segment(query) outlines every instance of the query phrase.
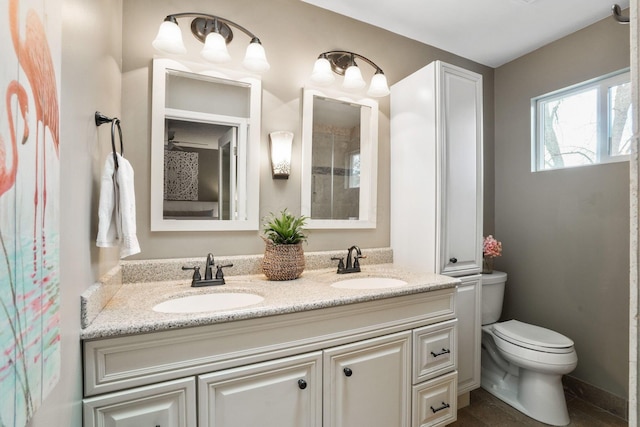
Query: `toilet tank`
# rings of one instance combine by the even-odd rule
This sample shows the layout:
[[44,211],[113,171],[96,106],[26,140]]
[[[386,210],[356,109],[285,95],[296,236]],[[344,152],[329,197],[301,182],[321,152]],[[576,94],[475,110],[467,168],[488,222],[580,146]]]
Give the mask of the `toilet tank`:
[[505,285],[507,279],[507,275],[505,272],[495,271],[490,274],[482,274],[482,325],[496,323],[501,316]]

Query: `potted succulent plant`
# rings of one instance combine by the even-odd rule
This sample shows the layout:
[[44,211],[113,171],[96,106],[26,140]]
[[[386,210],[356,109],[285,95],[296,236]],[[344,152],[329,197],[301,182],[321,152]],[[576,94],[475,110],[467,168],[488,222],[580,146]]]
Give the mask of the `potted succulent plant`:
[[304,252],[302,248],[302,243],[306,241],[307,237],[303,229],[307,218],[304,216],[296,216],[290,213],[285,208],[279,215],[271,214],[266,220],[264,224],[264,240],[266,245],[262,265],[263,272],[269,280],[292,280],[298,278],[305,268]]

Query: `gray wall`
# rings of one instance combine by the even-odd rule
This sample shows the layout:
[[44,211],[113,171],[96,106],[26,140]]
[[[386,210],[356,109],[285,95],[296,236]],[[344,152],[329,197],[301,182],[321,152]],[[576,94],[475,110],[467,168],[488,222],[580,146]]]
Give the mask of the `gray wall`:
[[[172,1],[164,0],[138,0],[124,2],[123,25],[123,111],[125,140],[129,141],[128,156],[136,171],[136,185],[138,232],[142,253],[134,257],[139,259],[200,256],[213,251],[216,255],[259,254],[265,250],[258,232],[196,232],[186,233],[149,231],[150,119],[150,67],[154,52],[150,44],[156,33],[159,24],[167,14],[194,10],[219,15],[239,23],[259,36],[267,52],[272,69],[263,76],[263,100],[261,137],[260,204],[260,217],[284,208],[300,213],[301,123],[301,89],[307,82],[315,60],[320,53],[334,49],[355,51],[373,60],[385,71],[390,85],[434,60],[439,59],[482,73],[485,81],[485,132],[487,144],[493,143],[493,70],[428,46],[296,0],[222,0],[210,6],[199,0]],[[377,229],[351,231],[312,230],[306,250],[345,249],[355,243],[364,248],[389,246],[389,99],[384,97],[380,102],[379,132],[378,207]],[[291,130],[295,133],[292,173],[288,180],[271,180],[268,151],[268,133],[277,130]],[[192,60],[198,60],[200,46],[187,31],[189,20],[179,20]],[[249,39],[237,31],[229,47],[234,60],[241,58]],[[493,209],[492,180],[488,178],[486,191],[489,209]],[[362,64],[363,74],[374,71]],[[492,210],[485,214],[491,225]]]
[[530,136],[530,98],[629,66],[629,27],[620,25],[608,18],[495,70],[495,235],[503,244],[503,257],[497,259],[496,268],[509,273],[503,318],[513,318],[550,328],[566,335],[575,341],[579,362],[572,376],[622,397],[627,397],[628,367],[629,222],[629,162],[534,173],[530,172],[531,157]]
[[117,252],[110,250],[97,250],[94,243],[97,229],[96,212],[99,178],[103,164],[110,147],[108,125],[103,125],[98,133],[94,121],[94,111],[99,110],[108,115],[120,116],[121,93],[121,25],[122,1],[106,0],[88,1],[82,0],[62,0],[62,60],[61,81],[60,186],[61,240],[60,255],[61,265],[60,274],[62,371],[59,382],[32,419],[31,427],[81,426],[81,358],[79,337],[80,329],[80,309],[79,296],[99,276],[117,263]]

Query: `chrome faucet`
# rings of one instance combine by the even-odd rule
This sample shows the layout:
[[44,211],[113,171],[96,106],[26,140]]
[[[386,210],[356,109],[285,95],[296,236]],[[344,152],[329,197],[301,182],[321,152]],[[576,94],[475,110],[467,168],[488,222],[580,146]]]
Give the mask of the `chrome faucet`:
[[[348,249],[346,261],[346,266],[343,258],[339,257],[332,257],[331,260],[339,260],[337,274],[343,274],[360,272],[361,270],[359,262],[359,259],[367,257],[362,255],[361,251],[359,247],[354,245]],[[355,250],[355,255],[352,254]]]
[[[209,253],[207,256],[205,266],[205,275],[203,280],[200,271],[200,266],[195,266],[191,267],[183,266],[181,270],[194,270],[191,287],[213,286],[225,284],[223,269],[224,268],[233,266],[233,264],[219,265],[215,266],[215,262],[213,254]],[[215,278],[213,272],[213,271],[214,265],[216,269]]]

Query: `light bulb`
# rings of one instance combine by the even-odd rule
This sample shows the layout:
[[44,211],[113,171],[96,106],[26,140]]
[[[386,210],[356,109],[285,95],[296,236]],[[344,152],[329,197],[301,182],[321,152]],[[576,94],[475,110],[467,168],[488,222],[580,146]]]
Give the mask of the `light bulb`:
[[227,49],[226,42],[222,35],[214,31],[207,34],[203,48],[200,55],[208,61],[215,63],[223,63],[231,61],[231,57]]
[[247,48],[244,60],[243,61],[243,66],[247,69],[251,71],[260,72],[265,72],[269,70],[270,66],[266,58],[265,50],[258,39],[254,38],[251,42]]
[[331,69],[331,65],[328,59],[323,57],[319,57],[315,62],[311,76],[311,81],[319,85],[323,86],[327,86],[331,84],[335,81],[335,77]]
[[377,72],[373,77],[371,81],[369,89],[367,94],[372,97],[383,97],[389,95],[390,91],[388,85],[386,77],[382,72]]
[[349,90],[358,90],[363,88],[366,86],[366,82],[363,80],[361,72],[357,65],[351,65],[346,69],[343,84],[343,88]]
[[152,43],[152,46],[157,49],[166,53],[173,54],[185,54],[187,51],[182,39],[182,35],[179,27],[175,21],[175,19],[171,20],[166,20],[161,23],[156,37]]

